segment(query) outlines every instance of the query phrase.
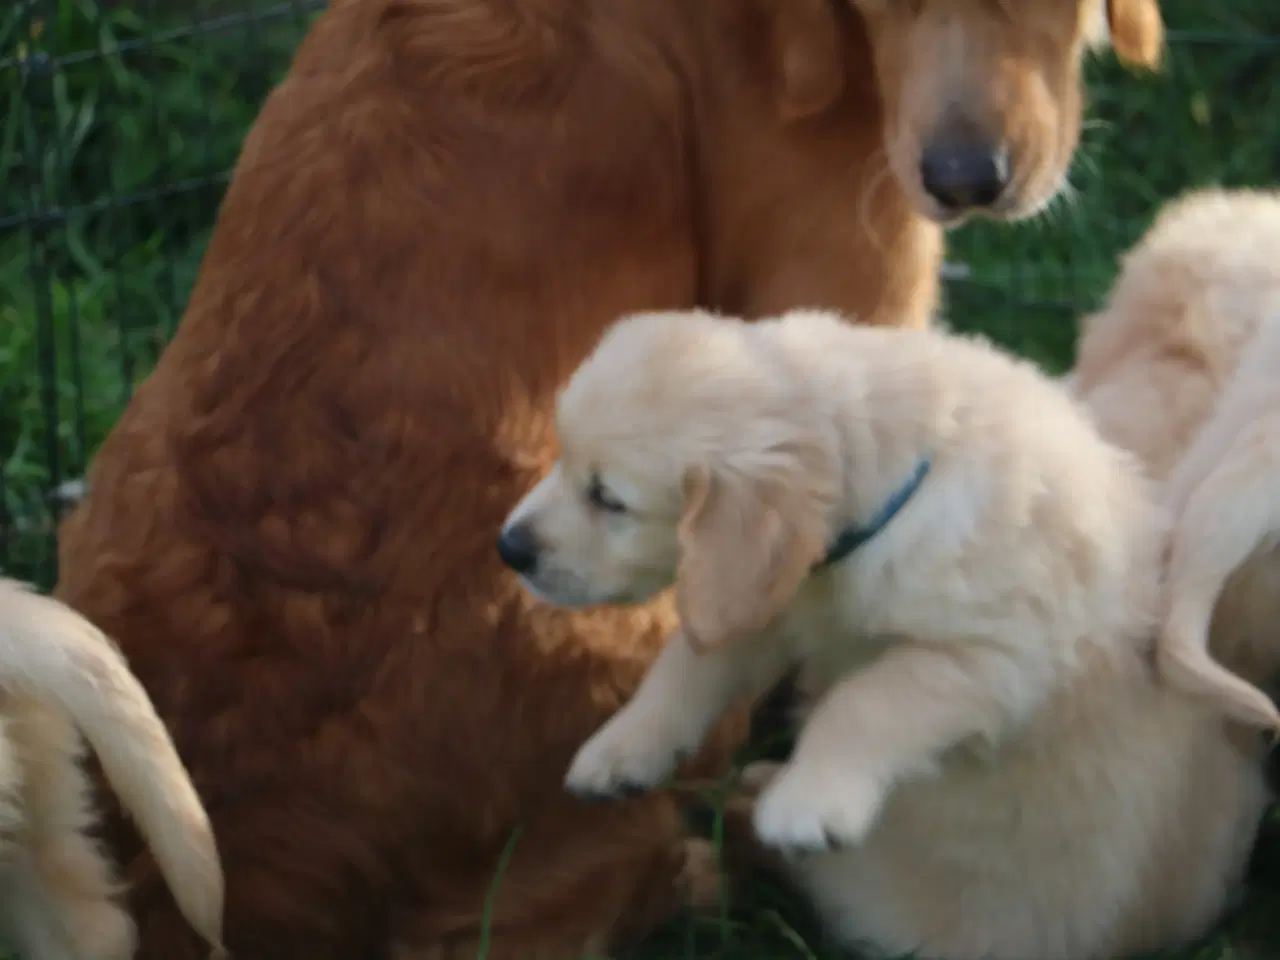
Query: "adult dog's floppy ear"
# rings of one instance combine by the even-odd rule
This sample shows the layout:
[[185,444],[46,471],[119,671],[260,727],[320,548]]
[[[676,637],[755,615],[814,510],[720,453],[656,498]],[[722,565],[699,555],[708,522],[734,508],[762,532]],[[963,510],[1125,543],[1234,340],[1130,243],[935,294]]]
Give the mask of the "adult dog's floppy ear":
[[827,533],[824,517],[803,483],[783,477],[763,479],[721,476],[704,467],[694,467],[685,478],[685,511],[679,527],[681,554],[676,583],[676,597],[682,630],[696,650],[711,650],[765,627],[787,606],[812,567],[825,554]]
[[1111,45],[1120,58],[1132,64],[1151,69],[1157,68],[1161,61],[1164,43],[1164,27],[1159,7],[1158,0],[1107,0],[1107,19]]

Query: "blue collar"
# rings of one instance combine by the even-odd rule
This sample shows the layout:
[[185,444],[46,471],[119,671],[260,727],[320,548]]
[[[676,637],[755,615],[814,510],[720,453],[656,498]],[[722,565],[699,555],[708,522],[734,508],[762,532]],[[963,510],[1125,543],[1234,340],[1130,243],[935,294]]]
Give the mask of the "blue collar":
[[910,477],[882,506],[878,512],[865,524],[852,526],[842,530],[832,543],[823,559],[816,565],[815,569],[826,568],[842,561],[881,532],[906,505],[918,490],[931,468],[931,458],[927,456],[921,459]]

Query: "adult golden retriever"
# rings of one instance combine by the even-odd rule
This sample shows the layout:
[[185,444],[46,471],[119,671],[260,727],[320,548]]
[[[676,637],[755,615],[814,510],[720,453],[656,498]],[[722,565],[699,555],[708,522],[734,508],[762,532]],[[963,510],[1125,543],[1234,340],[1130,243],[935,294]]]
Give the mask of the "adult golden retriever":
[[[924,324],[934,306],[943,226],[973,212],[1012,218],[1041,208],[1064,175],[1080,122],[1080,61],[1089,42],[1106,42],[1135,62],[1154,63],[1161,41],[1155,0],[930,0],[910,5],[794,0],[335,0],[315,25],[247,138],[181,328],[95,459],[88,498],[63,527],[60,594],[116,636],[170,727],[212,815],[228,875],[226,943],[239,960],[473,956],[487,916],[489,960],[598,954],[674,911],[689,890],[705,890],[705,849],[689,845],[671,794],[590,809],[562,793],[559,773],[580,741],[627,698],[675,621],[669,605],[569,615],[529,601],[495,554],[500,521],[555,456],[551,396],[613,317],[632,309],[704,305],[756,316],[801,303],[837,307],[869,323]],[[123,823],[114,847],[127,865],[144,960],[188,960],[198,949]],[[742,729],[730,721],[701,767],[718,770]],[[500,854],[511,851],[487,915]]]
[[796,665],[810,711],[790,760],[763,778],[753,820],[760,841],[794,856],[789,871],[814,900],[835,937],[878,956],[976,960],[1104,960],[1183,944],[1205,934],[1239,885],[1266,798],[1259,753],[1214,710],[1156,682],[1148,662],[1159,606],[1165,516],[1137,458],[1103,441],[1082,409],[1038,370],[981,342],[932,331],[859,328],[830,313],[797,311],[755,324],[696,311],[639,314],[620,321],[565,386],[556,411],[562,457],[514,509],[502,533],[503,555],[533,593],[565,606],[642,602],[673,584],[682,622],[630,702],[582,747],[566,773],[570,791],[606,798],[657,786],[738,698],[758,696]]

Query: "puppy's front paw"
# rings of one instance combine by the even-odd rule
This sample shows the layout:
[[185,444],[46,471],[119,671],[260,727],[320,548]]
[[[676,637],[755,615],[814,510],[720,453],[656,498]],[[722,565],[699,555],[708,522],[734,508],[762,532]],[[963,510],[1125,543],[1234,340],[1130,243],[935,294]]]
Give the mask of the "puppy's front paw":
[[885,792],[879,783],[854,771],[829,770],[811,765],[789,765],[766,786],[757,803],[753,820],[757,835],[762,843],[788,854],[827,852],[856,844],[869,832],[883,804]]
[[584,799],[604,799],[622,796],[635,796],[651,790],[674,770],[684,754],[683,744],[658,730],[646,729],[628,719],[624,712],[607,724],[582,747],[574,758],[565,780],[566,790]]

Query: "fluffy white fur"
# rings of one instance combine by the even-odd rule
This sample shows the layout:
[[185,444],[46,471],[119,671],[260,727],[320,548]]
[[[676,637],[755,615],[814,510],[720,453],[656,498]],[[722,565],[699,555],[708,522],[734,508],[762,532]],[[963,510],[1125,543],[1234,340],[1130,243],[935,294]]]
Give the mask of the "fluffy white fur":
[[[1163,517],[1136,461],[1103,441],[1071,399],[1039,372],[981,342],[933,332],[860,328],[823,313],[799,312],[754,324],[697,313],[646,314],[619,322],[565,387],[557,409],[562,459],[513,511],[503,532],[534,551],[523,577],[529,588],[555,604],[633,603],[674,582],[683,624],[630,702],[578,752],[566,781],[576,793],[607,795],[659,783],[733,700],[762,693],[795,663],[813,704],[792,757],[764,783],[753,819],[762,842],[793,855],[790,869],[840,940],[885,954],[969,960],[1089,960],[1178,943],[1204,933],[1237,883],[1265,800],[1256,744],[1231,734],[1213,711],[1154,682],[1148,660],[1158,604]],[[914,497],[873,541],[832,569],[811,569],[840,530],[868,519],[924,458],[933,468]]]
[[1234,718],[1265,727],[1280,726],[1280,712],[1255,685],[1273,679],[1280,668],[1280,562],[1272,513],[1279,476],[1273,448],[1278,441],[1268,410],[1277,369],[1273,332],[1280,310],[1280,193],[1273,190],[1194,190],[1165,207],[1141,241],[1124,257],[1121,272],[1103,310],[1085,320],[1077,363],[1069,381],[1108,438],[1140,455],[1154,477],[1168,480],[1175,531],[1167,589],[1169,604],[1157,658],[1161,675],[1178,688],[1204,695]]
[[9,580],[0,580],[0,927],[23,956],[37,960],[126,960],[134,955],[135,933],[131,919],[114,898],[119,890],[112,868],[89,835],[93,825],[77,727],[93,746],[106,776],[138,823],[189,922],[220,954],[224,880],[210,824],[169,737],[147,697],[113,644],[99,631],[67,607]]
[[1122,257],[1118,276],[1102,310],[1083,319],[1075,366],[1067,381],[1072,390],[1086,403],[1105,438],[1139,455],[1155,478],[1165,479],[1208,416],[1263,319],[1280,309],[1280,191],[1206,189],[1193,191],[1165,206],[1141,240]]

